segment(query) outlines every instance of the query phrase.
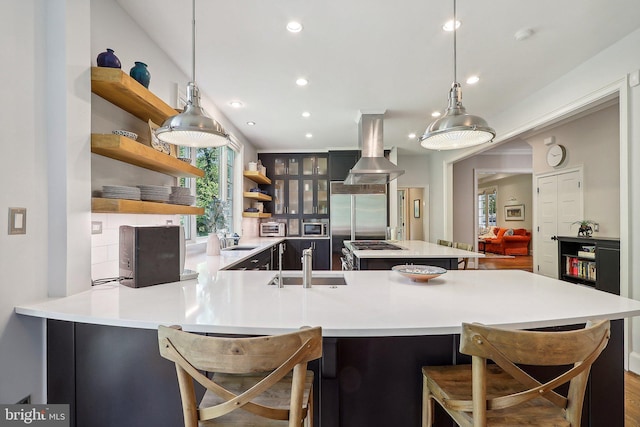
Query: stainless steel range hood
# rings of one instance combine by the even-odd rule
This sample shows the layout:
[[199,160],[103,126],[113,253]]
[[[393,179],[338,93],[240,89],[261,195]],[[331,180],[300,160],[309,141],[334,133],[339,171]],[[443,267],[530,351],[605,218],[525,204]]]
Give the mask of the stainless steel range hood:
[[358,124],[358,129],[359,147],[362,152],[362,156],[350,171],[343,183],[348,185],[359,184],[385,184],[395,179],[406,172],[384,157],[383,136],[383,114],[362,114]]

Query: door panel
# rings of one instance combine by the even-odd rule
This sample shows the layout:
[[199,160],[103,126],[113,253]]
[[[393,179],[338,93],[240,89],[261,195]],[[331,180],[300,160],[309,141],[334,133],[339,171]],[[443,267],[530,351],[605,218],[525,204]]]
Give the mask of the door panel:
[[538,204],[539,228],[536,251],[538,262],[538,273],[550,277],[557,278],[558,269],[557,262],[558,258],[557,253],[557,241],[550,239],[557,234],[557,176],[538,178],[537,188],[539,192],[538,195]]
[[554,278],[558,278],[558,243],[551,237],[560,235],[565,236],[571,236],[578,230],[571,224],[583,217],[583,204],[582,173],[581,169],[573,171],[537,178],[538,196],[537,200],[538,222],[538,229],[535,253],[538,267],[537,273]]

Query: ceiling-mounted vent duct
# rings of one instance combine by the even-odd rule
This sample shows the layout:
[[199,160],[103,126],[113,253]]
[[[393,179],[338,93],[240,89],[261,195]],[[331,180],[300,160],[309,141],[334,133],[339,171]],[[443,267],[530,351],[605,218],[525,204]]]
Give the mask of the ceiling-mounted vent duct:
[[343,184],[385,184],[395,179],[406,172],[384,157],[383,134],[383,122],[384,114],[362,114],[358,124],[358,142],[362,157],[358,161],[350,171]]

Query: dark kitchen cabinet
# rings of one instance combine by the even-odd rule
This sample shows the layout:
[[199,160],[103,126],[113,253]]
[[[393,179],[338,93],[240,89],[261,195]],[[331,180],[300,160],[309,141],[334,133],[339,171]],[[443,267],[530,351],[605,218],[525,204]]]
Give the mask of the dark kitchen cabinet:
[[274,265],[277,265],[274,262],[274,247],[270,247],[260,252],[255,254],[249,258],[237,264],[233,265],[225,269],[232,270],[272,270]]
[[344,181],[348,175],[349,171],[356,163],[360,157],[360,150],[341,150],[339,151],[329,151],[329,177],[330,181]]
[[593,238],[558,236],[558,257],[559,278],[566,281],[588,285],[600,290],[618,295],[620,294],[620,239],[608,238]]
[[283,256],[283,270],[302,270],[302,251],[307,248],[313,247],[312,270],[331,270],[330,239],[320,239],[298,238],[296,239],[287,239],[286,244],[286,250]]
[[259,158],[267,169],[267,174],[271,180],[271,184],[268,190],[273,199],[268,206],[274,217],[287,220],[287,236],[301,236],[301,224],[303,220],[329,218],[329,200],[328,155],[324,153],[287,153],[285,154],[260,154]]

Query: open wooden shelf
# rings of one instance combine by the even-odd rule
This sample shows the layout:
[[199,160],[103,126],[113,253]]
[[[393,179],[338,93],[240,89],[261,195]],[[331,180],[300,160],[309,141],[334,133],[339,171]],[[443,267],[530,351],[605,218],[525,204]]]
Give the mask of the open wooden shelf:
[[271,184],[271,180],[269,178],[257,171],[244,171],[243,173],[244,177],[245,177],[259,184]]
[[244,192],[243,195],[244,198],[251,199],[258,201],[272,201],[272,197],[268,195],[258,192]]
[[92,92],[146,122],[150,119],[156,124],[161,125],[167,118],[177,114],[177,111],[171,107],[150,91],[120,69],[103,67],[92,67],[91,72],[92,86]]
[[270,213],[250,212],[243,212],[242,215],[243,217],[254,218],[270,218],[271,216],[271,214]]
[[123,213],[146,214],[191,215],[204,215],[204,208],[190,206],[153,202],[141,201],[122,199],[98,198],[92,198],[92,212],[101,213]]
[[97,154],[118,160],[137,166],[152,170],[176,177],[182,177],[195,178],[204,176],[204,171],[176,158],[137,142],[129,138],[112,134],[91,134],[91,151]]

